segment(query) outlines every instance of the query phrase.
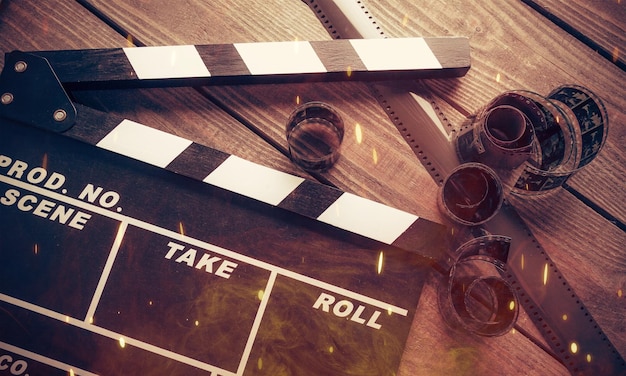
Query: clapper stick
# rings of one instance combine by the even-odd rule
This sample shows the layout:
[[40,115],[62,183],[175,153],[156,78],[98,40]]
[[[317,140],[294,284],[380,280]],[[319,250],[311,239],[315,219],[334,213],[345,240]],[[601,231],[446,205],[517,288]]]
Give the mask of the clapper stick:
[[383,40],[359,40],[297,41],[164,46],[76,50],[38,51],[32,53],[47,59],[62,83],[70,88],[119,87],[148,87],[306,82],[319,81],[408,79],[454,77],[465,75],[470,67],[469,39],[462,37],[435,37],[431,38],[394,38]]
[[[0,91],[4,93],[0,116],[44,129],[61,132],[65,135],[99,147],[236,193],[383,243],[419,253],[427,257],[438,258],[441,254],[441,249],[432,245],[443,243],[443,226],[426,220],[414,214],[393,208],[317,183],[271,169],[126,119],[121,119],[72,102],[50,76],[55,75],[65,84],[68,80],[63,75],[63,67],[58,74],[56,63],[37,55],[17,51],[6,55],[6,68],[2,71]],[[38,103],[38,110],[29,110],[33,103]]]

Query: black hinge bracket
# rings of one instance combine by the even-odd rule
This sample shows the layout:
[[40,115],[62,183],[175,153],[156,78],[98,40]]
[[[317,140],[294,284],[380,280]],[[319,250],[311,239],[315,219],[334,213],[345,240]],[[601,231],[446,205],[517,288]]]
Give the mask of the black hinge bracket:
[[53,70],[49,63],[45,58],[32,54],[16,51],[5,54],[5,65],[0,76],[0,117],[57,132],[63,132],[72,127],[76,120],[76,109]]

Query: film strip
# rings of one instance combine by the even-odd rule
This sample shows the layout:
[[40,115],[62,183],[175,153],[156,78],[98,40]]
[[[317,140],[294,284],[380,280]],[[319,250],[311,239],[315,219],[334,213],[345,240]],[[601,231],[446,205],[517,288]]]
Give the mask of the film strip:
[[83,50],[37,51],[32,53],[46,58],[53,67],[60,81],[70,88],[131,87],[135,86],[202,85],[326,81],[336,80],[395,79],[405,78],[462,76],[469,68],[469,44],[467,38],[444,37],[440,38],[402,38],[382,40],[296,41],[197,45],[160,46]]
[[[548,342],[556,358],[574,374],[598,373],[603,374],[620,374],[626,372],[626,362],[611,343],[554,264],[511,205],[506,201],[493,219],[482,225],[488,234],[506,234],[511,239],[507,270],[500,270],[508,284],[504,291],[515,290],[520,302]],[[484,152],[485,143],[490,143],[492,153],[506,155],[521,156],[517,163],[526,156],[534,155],[535,161],[521,163],[525,170],[515,185],[517,191],[532,192],[544,191],[561,185],[573,172],[591,161],[606,138],[608,119],[599,99],[584,88],[570,85],[554,90],[545,100],[533,94],[515,92],[494,100],[500,105],[523,104],[523,108],[514,108],[528,118],[539,119],[535,130],[541,141],[533,144],[529,155],[527,142],[521,145],[515,143],[526,139],[529,121],[520,122],[514,137],[505,136],[503,141],[513,141],[512,145],[500,145],[492,139],[476,137],[472,126],[462,127],[470,141],[464,145]],[[407,142],[436,182],[443,185],[445,177],[461,162],[455,146],[427,101],[405,87],[392,87],[388,85],[374,88],[376,97]],[[381,38],[385,35],[362,1],[305,0],[329,32],[333,38]],[[470,315],[464,305],[450,307],[454,299],[442,299],[447,310],[441,314],[457,316],[451,320],[458,322]],[[571,151],[567,144],[568,132],[575,134]],[[543,274],[554,276],[542,283],[536,276]],[[568,169],[573,158],[573,167],[564,173],[557,171],[560,166]],[[453,264],[447,271],[449,276],[457,268]],[[446,289],[448,297],[453,297],[452,289]],[[421,129],[413,123],[421,121]],[[574,122],[570,124],[563,119]]]
[[[495,98],[479,111],[468,128],[458,134],[454,141],[459,158],[465,162],[474,161],[483,163],[497,169],[504,181],[512,180],[511,187],[512,192],[523,195],[546,192],[563,185],[570,176],[591,162],[601,150],[608,134],[608,116],[602,100],[588,89],[577,85],[565,85],[553,90],[546,98],[534,92],[520,90],[506,92]],[[491,115],[508,111],[509,115],[494,120]],[[494,138],[492,129],[499,131],[500,136]]]

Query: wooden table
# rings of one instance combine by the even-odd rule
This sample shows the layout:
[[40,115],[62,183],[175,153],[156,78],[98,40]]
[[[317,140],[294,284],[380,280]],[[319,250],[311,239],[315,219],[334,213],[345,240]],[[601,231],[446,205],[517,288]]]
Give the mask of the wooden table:
[[[573,1],[541,0],[465,1],[389,0],[364,2],[388,36],[465,36],[470,38],[472,67],[464,78],[423,80],[438,108],[452,124],[458,124],[497,95],[507,90],[525,89],[545,94],[561,84],[574,83],[588,87],[604,100],[610,119],[610,131],[605,147],[593,163],[568,180],[569,189],[534,198],[512,198],[516,208],[622,356],[626,355],[626,185],[626,90],[626,5],[620,1]],[[335,167],[323,175],[323,181],[346,191],[444,223],[445,219],[435,205],[438,188],[406,144],[364,83],[353,82],[111,91],[81,93],[81,100],[91,105],[284,172],[316,179],[293,165],[285,155],[284,123],[296,104],[314,100],[327,102],[342,112],[346,126],[341,158]],[[332,39],[306,4],[295,0],[257,2],[235,0],[216,2],[184,1],[67,1],[57,0],[31,1],[4,0],[0,4],[0,51],[126,47],[136,45],[193,44]],[[450,332],[440,318],[436,300],[436,283],[433,279],[424,287],[400,368],[400,375],[465,374],[522,374],[551,375],[568,374],[566,368],[541,348],[542,339],[523,311],[517,324],[538,339],[538,345],[515,330],[501,337],[487,338]],[[355,128],[361,129],[362,137],[355,137]]]

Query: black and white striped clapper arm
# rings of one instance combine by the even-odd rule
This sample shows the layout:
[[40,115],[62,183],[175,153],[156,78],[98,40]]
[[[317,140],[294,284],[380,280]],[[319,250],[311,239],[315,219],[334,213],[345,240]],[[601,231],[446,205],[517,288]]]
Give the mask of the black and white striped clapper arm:
[[39,51],[30,53],[46,58],[62,84],[75,88],[177,86],[262,83],[278,83],[349,80],[381,80],[463,76],[470,67],[468,38],[459,37],[434,37],[430,38],[404,38],[271,42],[197,45],[188,45],[52,51]]
[[387,206],[332,187],[260,165],[241,158],[141,124],[133,121],[106,114],[81,105],[77,105],[79,116],[77,124],[62,134],[115,153],[120,154],[228,191],[326,224],[357,235],[434,259],[441,257],[447,227],[411,213]]

